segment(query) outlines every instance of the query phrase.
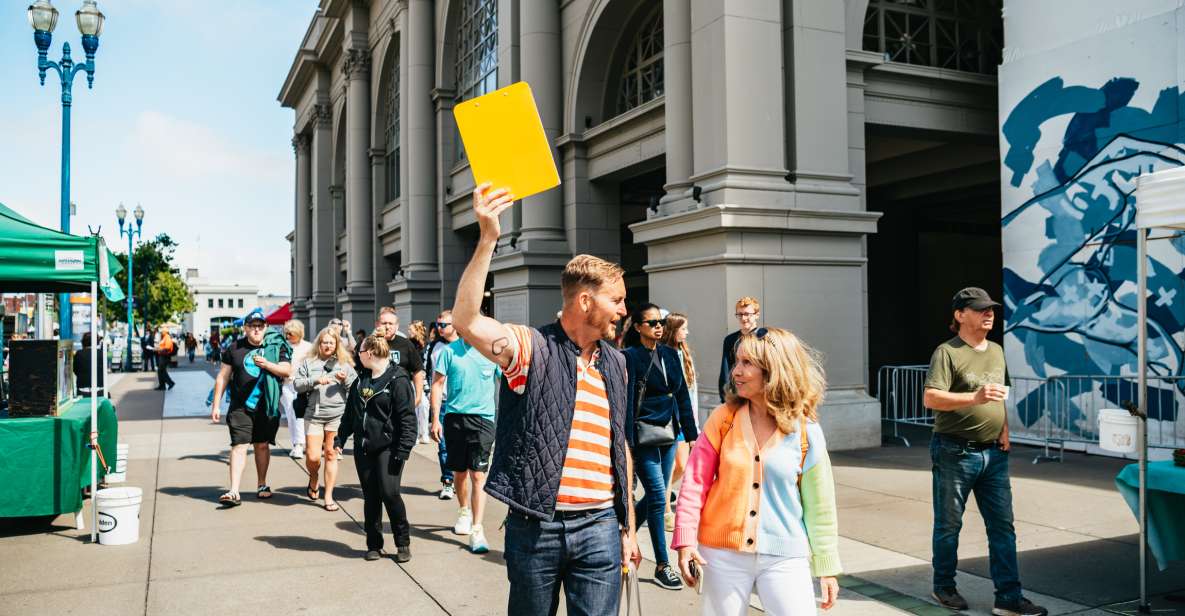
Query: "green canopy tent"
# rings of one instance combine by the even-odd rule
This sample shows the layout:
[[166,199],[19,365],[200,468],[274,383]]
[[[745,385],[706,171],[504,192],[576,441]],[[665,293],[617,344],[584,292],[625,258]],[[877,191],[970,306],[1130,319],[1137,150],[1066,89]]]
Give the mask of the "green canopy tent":
[[[119,301],[125,297],[113,276],[123,269],[98,236],[81,237],[40,226],[0,203],[0,292],[89,292],[91,301],[90,330],[94,338],[98,309],[98,290],[102,291],[110,301]],[[94,446],[98,437],[97,407],[98,403],[98,388],[91,388],[91,451],[90,456],[92,508],[91,538],[93,543],[97,538],[97,512],[94,501],[97,488],[96,452]],[[91,384],[98,383],[96,371],[100,365],[96,344],[91,347]]]
[[98,236],[80,237],[40,226],[0,203],[0,292],[86,292],[91,290],[91,283],[96,283],[110,301],[121,301],[124,296],[113,276],[123,269]]

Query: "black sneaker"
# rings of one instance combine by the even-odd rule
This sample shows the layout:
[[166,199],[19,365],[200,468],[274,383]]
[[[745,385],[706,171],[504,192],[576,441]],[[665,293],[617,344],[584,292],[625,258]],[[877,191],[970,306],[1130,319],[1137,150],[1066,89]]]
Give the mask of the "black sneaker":
[[953,610],[960,611],[968,609],[968,602],[958,593],[956,588],[950,587],[951,588],[935,589],[932,593],[932,597],[942,606]]
[[411,560],[411,552],[409,546],[400,546],[397,548],[397,552],[394,558],[395,562],[400,563],[405,563]]
[[683,588],[683,583],[679,576],[669,564],[662,564],[657,566],[654,576],[655,582],[663,588],[673,590],[679,590]]
[[366,561],[376,561],[381,558],[381,554],[379,550],[370,550],[366,552],[365,557],[364,557]]
[[1048,609],[1036,605],[1026,598],[1021,597],[1017,602],[1003,602],[996,600],[993,607],[992,614],[996,616],[1048,616]]

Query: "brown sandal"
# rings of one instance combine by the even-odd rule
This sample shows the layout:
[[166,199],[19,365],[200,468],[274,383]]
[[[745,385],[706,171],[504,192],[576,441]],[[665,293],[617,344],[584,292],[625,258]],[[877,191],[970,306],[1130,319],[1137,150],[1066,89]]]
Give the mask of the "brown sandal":
[[317,501],[319,494],[319,489],[310,483],[306,490],[306,494],[311,501]]
[[324,510],[330,512],[340,511],[340,506],[335,502],[328,502],[323,505]]

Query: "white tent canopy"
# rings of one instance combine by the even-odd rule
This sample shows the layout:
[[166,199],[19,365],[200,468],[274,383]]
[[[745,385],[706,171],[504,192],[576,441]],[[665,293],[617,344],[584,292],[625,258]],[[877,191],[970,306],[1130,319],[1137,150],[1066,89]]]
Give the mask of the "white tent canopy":
[[1139,503],[1140,551],[1139,555],[1140,577],[1140,607],[1142,612],[1149,606],[1147,592],[1147,411],[1147,299],[1148,264],[1147,245],[1149,232],[1155,228],[1185,230],[1185,166],[1142,175],[1137,178],[1135,223],[1137,251],[1138,316],[1137,327],[1138,346],[1139,468]]

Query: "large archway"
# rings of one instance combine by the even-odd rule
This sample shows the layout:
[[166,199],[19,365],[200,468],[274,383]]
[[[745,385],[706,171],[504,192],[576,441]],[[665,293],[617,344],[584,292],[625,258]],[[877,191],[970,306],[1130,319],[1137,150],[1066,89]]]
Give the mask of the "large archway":
[[581,30],[565,112],[565,120],[583,140],[567,156],[586,156],[586,173],[576,178],[575,203],[569,203],[569,240],[575,252],[589,252],[618,262],[626,269],[627,303],[631,306],[650,300],[646,245],[635,242],[630,226],[647,218],[647,209],[656,207],[666,181],[665,154],[665,100],[663,96],[663,71],[662,4],[604,0],[592,7]]

